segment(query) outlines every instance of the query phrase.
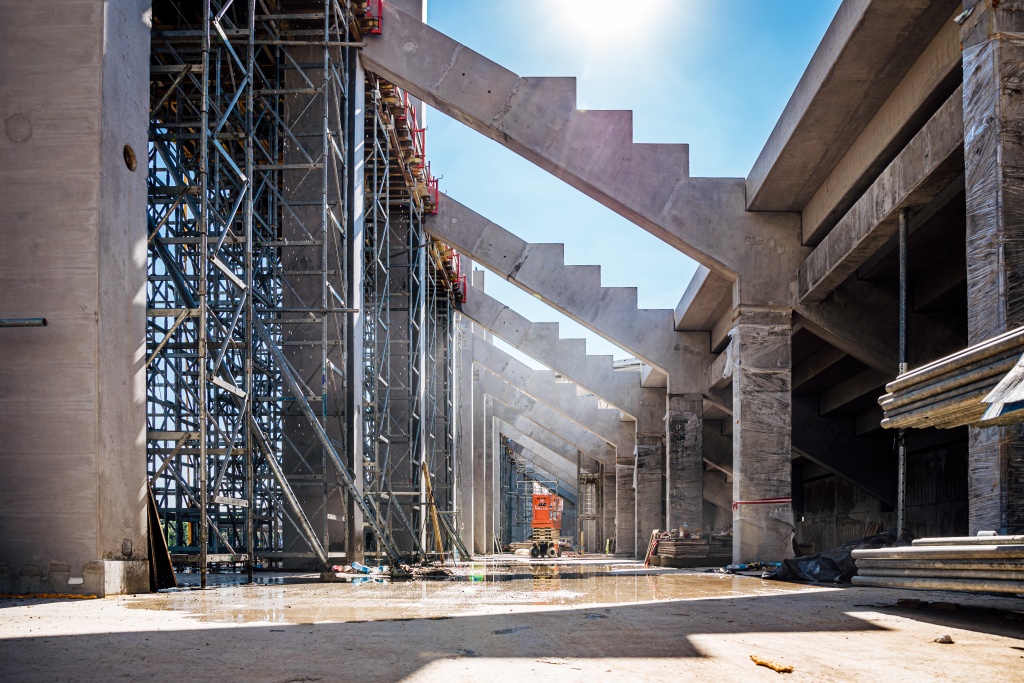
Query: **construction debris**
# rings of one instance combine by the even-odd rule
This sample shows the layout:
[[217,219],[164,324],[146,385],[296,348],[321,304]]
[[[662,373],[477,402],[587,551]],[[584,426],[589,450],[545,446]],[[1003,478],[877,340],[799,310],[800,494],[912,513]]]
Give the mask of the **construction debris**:
[[792,673],[794,669],[792,666],[779,664],[762,658],[755,655],[750,655],[751,660],[757,665],[771,669],[779,673]]

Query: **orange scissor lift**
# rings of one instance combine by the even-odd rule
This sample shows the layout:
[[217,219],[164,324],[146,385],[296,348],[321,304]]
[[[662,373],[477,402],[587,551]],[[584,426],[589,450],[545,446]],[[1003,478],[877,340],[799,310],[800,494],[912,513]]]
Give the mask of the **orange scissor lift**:
[[563,506],[563,501],[561,497],[554,494],[542,494],[534,493],[532,497],[533,503],[532,527],[530,556],[534,558],[545,557],[557,557],[561,555],[560,542],[560,536]]

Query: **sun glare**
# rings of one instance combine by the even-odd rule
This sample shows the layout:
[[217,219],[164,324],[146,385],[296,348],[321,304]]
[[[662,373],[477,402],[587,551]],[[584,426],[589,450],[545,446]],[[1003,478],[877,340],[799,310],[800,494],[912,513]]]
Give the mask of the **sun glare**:
[[652,0],[640,3],[626,3],[619,0],[556,0],[550,4],[556,18],[562,25],[566,38],[583,43],[594,43],[645,33],[657,27],[662,11],[668,3],[664,0]]

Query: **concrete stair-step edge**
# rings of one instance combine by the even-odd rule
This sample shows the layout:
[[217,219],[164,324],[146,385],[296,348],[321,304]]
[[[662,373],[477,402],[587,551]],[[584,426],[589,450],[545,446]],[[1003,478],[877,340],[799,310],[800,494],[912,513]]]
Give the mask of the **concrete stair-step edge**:
[[428,230],[467,255],[573,319],[653,365],[669,373],[677,359],[672,343],[664,343],[673,335],[675,322],[673,310],[639,309],[636,287],[604,287],[600,285],[600,266],[565,265],[563,244],[550,243],[528,244],[506,229],[490,221],[449,197],[443,197],[438,214],[427,221]]
[[[641,398],[645,391],[640,387],[638,378],[632,373],[621,373],[614,371],[612,356],[592,356],[569,352],[563,348],[558,348],[559,339],[552,332],[558,328],[556,323],[533,323],[476,287],[471,287],[467,301],[463,307],[465,314],[500,338],[581,386],[591,391],[627,415],[636,418]],[[547,333],[534,333],[533,329],[536,324],[541,329],[547,329]]]

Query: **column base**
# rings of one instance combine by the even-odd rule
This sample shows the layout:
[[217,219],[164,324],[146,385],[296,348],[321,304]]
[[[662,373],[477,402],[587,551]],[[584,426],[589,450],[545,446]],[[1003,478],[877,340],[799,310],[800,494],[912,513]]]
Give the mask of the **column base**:
[[16,571],[5,565],[0,565],[0,594],[19,595],[76,595],[101,597],[112,595],[150,593],[150,582],[148,560],[102,560],[88,563],[73,575],[69,565],[54,562],[49,565],[45,574],[40,569],[38,565],[25,565]]

